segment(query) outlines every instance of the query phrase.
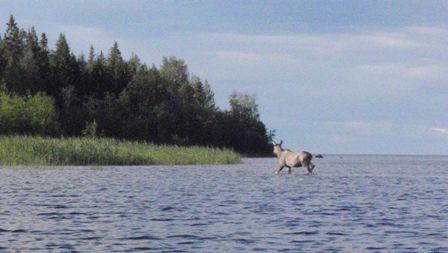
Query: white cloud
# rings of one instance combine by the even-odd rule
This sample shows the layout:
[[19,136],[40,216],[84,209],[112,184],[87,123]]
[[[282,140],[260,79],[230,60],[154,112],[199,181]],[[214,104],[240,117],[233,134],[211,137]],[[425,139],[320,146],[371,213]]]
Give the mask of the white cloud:
[[369,42],[375,45],[388,48],[407,49],[418,48],[419,44],[415,42],[407,40],[404,38],[400,38],[399,36],[395,36],[388,34],[383,35],[379,34],[374,34],[376,35],[371,35],[366,37],[366,42]]
[[349,132],[353,134],[367,134],[365,135],[381,134],[396,133],[400,132],[407,133],[411,132],[423,134],[427,134],[429,130],[429,132],[435,132],[443,134],[448,134],[448,128],[431,127],[426,125],[410,124],[402,124],[386,122],[377,122],[355,121],[328,121],[324,122],[324,126],[331,129],[336,129],[341,131],[345,131]]
[[288,61],[292,59],[289,55],[280,53],[259,53],[255,52],[235,51],[218,51],[216,52],[211,52],[210,54],[215,56],[220,59],[234,61],[252,62],[267,61],[271,62],[284,61]]
[[409,133],[410,132],[427,133],[428,130],[446,133],[448,133],[448,129],[439,128],[435,128],[424,125],[414,124],[405,124],[385,122],[378,122],[356,121],[328,121],[323,123],[327,128],[331,128],[335,129],[344,130],[351,132],[354,134],[358,133],[369,134],[379,134],[405,132]]
[[199,38],[205,38],[228,45],[238,46],[247,50],[267,50],[289,52],[295,53],[299,51],[303,52],[304,51],[315,54],[329,54],[339,52],[347,47],[347,43],[352,43],[345,38],[335,34],[314,34],[308,33],[285,35],[253,35],[243,34],[221,33],[210,33],[208,34],[201,34]]
[[[220,91],[228,93],[235,89],[243,89],[248,88],[250,92],[268,91],[275,87],[283,100],[298,106],[308,103],[314,104],[317,111],[324,103],[352,103],[357,100],[358,106],[366,100],[377,103],[385,99],[399,103],[403,99],[407,99],[418,89],[432,87],[442,87],[442,84],[448,82],[448,65],[446,61],[448,54],[448,44],[440,41],[439,34],[448,30],[441,27],[420,27],[416,28],[405,27],[385,30],[339,33],[306,33],[275,35],[258,35],[223,33],[200,34],[191,40],[202,46],[198,51],[205,50],[204,56],[212,58],[194,67],[198,69],[207,69],[206,76],[212,84],[217,83],[223,87]],[[269,100],[260,95],[260,100]],[[414,94],[423,98],[423,94]]]
[[421,26],[411,26],[406,28],[406,30],[410,33],[416,33],[422,35],[427,35],[436,37],[440,37],[444,39],[448,36],[448,29],[439,27]]
[[448,79],[448,65],[437,61],[432,62],[432,61],[425,60],[420,62],[413,62],[409,63],[405,62],[383,63],[373,64],[362,64],[359,66],[359,70],[367,74],[388,76],[389,77],[397,77],[403,80],[427,80]]
[[438,133],[444,134],[448,134],[448,128],[440,128],[432,127],[434,128],[430,128],[430,130]]
[[[448,49],[446,41],[446,35],[448,34],[448,28],[438,27],[429,27],[421,26],[419,27],[408,27],[392,29],[388,31],[374,31],[360,32],[338,33],[304,33],[285,35],[256,35],[223,33],[217,33],[203,34],[200,36],[210,38],[227,43],[243,45],[256,48],[262,46],[267,48],[272,47],[282,47],[308,50],[312,52],[323,53],[331,53],[343,51],[376,49],[409,50],[426,50],[430,49],[440,51]],[[442,37],[445,41],[440,41]]]
[[399,125],[387,123],[377,122],[350,121],[330,121],[324,123],[325,127],[338,131],[342,131],[349,132],[353,134],[361,134],[366,135],[379,134],[377,133],[383,134],[394,130],[398,128],[409,128],[410,126]]

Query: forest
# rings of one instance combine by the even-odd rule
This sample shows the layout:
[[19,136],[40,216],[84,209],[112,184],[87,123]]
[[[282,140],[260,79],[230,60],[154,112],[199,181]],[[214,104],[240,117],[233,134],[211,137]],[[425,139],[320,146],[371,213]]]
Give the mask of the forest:
[[10,16],[5,32],[0,38],[0,135],[30,135],[60,137],[74,137],[78,136],[103,137],[163,144],[173,144],[183,146],[197,145],[229,148],[244,154],[264,154],[270,151],[269,142],[273,135],[261,121],[255,96],[236,92],[229,97],[229,109],[224,110],[217,107],[214,100],[214,94],[208,82],[195,75],[189,73],[187,63],[175,57],[164,57],[160,66],[148,66],[134,53],[127,60],[122,57],[118,44],[114,43],[108,52],[96,51],[92,45],[86,57],[84,54],[74,55],[64,34],[59,35],[54,49],[49,49],[46,33],[38,34],[34,27],[27,29],[19,28],[13,16]]

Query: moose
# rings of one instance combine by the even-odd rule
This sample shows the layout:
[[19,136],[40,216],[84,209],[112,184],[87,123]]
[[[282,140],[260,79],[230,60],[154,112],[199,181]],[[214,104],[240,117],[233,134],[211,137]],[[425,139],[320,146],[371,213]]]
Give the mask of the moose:
[[292,173],[291,172],[292,167],[302,167],[306,168],[309,174],[313,174],[313,172],[315,165],[311,163],[312,158],[313,158],[312,154],[306,151],[295,152],[288,149],[283,149],[281,145],[282,145],[283,141],[281,139],[279,144],[273,141],[273,153],[277,156],[280,167],[276,173],[280,173],[283,168],[286,167],[290,170],[288,173]]

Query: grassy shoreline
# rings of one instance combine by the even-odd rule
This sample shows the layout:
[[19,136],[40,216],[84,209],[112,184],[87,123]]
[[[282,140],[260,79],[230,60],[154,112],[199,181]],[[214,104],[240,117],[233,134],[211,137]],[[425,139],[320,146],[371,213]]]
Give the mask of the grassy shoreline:
[[0,165],[7,166],[28,165],[39,166],[82,165],[176,165],[199,164],[226,164],[239,163],[241,158],[238,154],[230,150],[217,148],[200,147],[196,146],[190,147],[185,147],[165,145],[157,145],[153,144],[119,140],[107,138],[52,138],[25,136],[0,136]]

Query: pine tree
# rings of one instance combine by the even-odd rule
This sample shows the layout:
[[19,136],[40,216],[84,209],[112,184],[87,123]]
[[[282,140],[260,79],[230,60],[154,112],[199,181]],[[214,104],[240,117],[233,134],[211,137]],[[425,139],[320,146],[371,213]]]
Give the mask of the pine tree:
[[80,68],[82,73],[82,80],[80,84],[79,90],[79,94],[81,98],[85,100],[86,99],[91,96],[93,96],[93,88],[95,85],[93,75],[94,77],[94,73],[96,66],[96,56],[95,51],[93,46],[91,44],[89,51],[87,62],[81,63],[82,67]]
[[27,34],[26,39],[26,50],[30,50],[35,54],[37,55],[40,49],[40,47],[37,34],[35,29],[36,28],[32,27]]
[[53,65],[58,68],[62,70],[69,71],[70,61],[71,56],[70,49],[65,36],[64,34],[60,34],[57,40],[56,45],[56,49],[53,55]]
[[39,68],[39,73],[41,78],[40,89],[48,94],[51,88],[51,82],[50,61],[49,55],[50,53],[48,47],[48,40],[45,33],[42,33],[39,42],[39,50],[37,58],[39,60],[37,60]]
[[76,63],[77,67],[76,72],[77,70],[76,89],[78,94],[79,102],[80,102],[88,96],[89,78],[88,64],[83,53],[81,53],[76,59]]
[[45,33],[42,33],[41,36],[39,43],[40,50],[43,52],[46,52],[48,55],[49,50],[48,49],[48,41],[47,37]]
[[118,43],[114,42],[113,46],[110,50],[109,55],[107,61],[107,67],[110,74],[111,80],[111,87],[109,87],[109,91],[117,95],[126,87],[128,79],[127,76],[127,69],[118,47]]
[[97,58],[97,65],[101,65],[101,66],[105,67],[107,66],[107,62],[105,57],[103,51],[101,50]]
[[8,23],[7,24],[7,29],[4,36],[4,39],[6,54],[10,61],[14,61],[18,62],[22,54],[22,47],[23,43],[21,40],[21,36],[20,31],[15,20],[13,16],[11,15]]
[[101,50],[96,58],[92,69],[89,73],[89,89],[88,87],[89,92],[88,96],[96,98],[104,98],[109,86],[110,79],[109,74],[107,70],[107,65],[106,60],[102,51]]
[[22,70],[22,82],[23,91],[21,91],[22,94],[27,91],[31,91],[33,93],[42,90],[41,83],[42,85],[42,79],[40,75],[39,62],[39,58],[40,50],[38,38],[33,26],[28,33],[26,39],[25,48],[25,52],[20,62]]
[[57,104],[60,106],[62,102],[60,92],[62,88],[71,85],[75,85],[75,72],[73,64],[77,63],[76,62],[76,58],[71,54],[70,49],[64,34],[60,34],[57,40],[56,45],[56,50],[51,54],[50,63],[51,64],[53,81],[52,88],[49,93],[56,97]]
[[128,67],[128,72],[130,75],[130,79],[132,80],[137,73],[141,66],[141,63],[139,57],[134,53],[132,53],[130,58],[127,63]]
[[5,68],[6,64],[6,60],[4,46],[4,39],[3,41],[1,34],[0,37],[0,90],[1,92],[3,88],[5,88],[2,81],[3,79],[3,72]]
[[[123,64],[123,60],[121,54],[121,53],[118,47],[118,43],[116,42],[114,42],[113,46],[110,50],[109,56],[107,62],[108,62],[108,66],[113,70],[117,71],[120,66],[120,64]],[[119,73],[113,73],[113,76],[118,76]]]
[[95,51],[93,45],[91,45],[89,51],[89,55],[88,60],[86,66],[86,70],[90,72],[93,70],[95,63]]
[[23,86],[20,64],[20,60],[23,54],[23,43],[21,38],[22,36],[20,31],[15,21],[13,16],[11,15],[8,23],[7,24],[7,29],[4,36],[3,43],[3,47],[5,58],[5,65],[3,73],[3,77],[2,82],[10,92],[19,94],[23,92]]

